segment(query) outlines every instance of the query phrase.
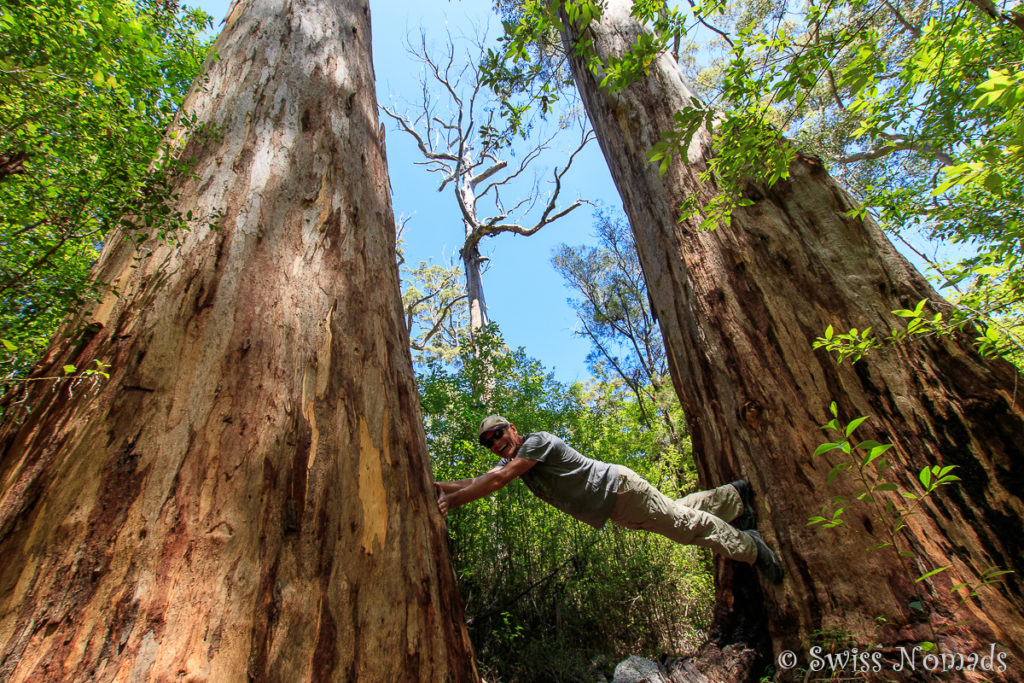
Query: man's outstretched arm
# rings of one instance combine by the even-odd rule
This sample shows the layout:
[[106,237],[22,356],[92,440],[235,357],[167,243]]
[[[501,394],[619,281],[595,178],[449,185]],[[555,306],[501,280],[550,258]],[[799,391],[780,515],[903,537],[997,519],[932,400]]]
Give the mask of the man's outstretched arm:
[[437,481],[433,483],[439,493],[453,493],[473,483],[474,479],[462,479],[464,480],[450,481]]
[[[451,481],[435,481],[434,485],[439,494],[448,493],[453,493],[472,484],[478,478],[473,478]],[[498,471],[503,468],[499,466],[495,466],[485,474],[490,474]]]
[[[535,465],[537,461],[525,458],[516,457],[503,467],[496,467],[484,474],[470,480],[460,480],[456,482],[436,482],[435,485],[441,493],[437,503],[442,514],[446,515],[449,510],[456,508],[486,496],[500,489]],[[445,487],[456,487],[449,490]]]

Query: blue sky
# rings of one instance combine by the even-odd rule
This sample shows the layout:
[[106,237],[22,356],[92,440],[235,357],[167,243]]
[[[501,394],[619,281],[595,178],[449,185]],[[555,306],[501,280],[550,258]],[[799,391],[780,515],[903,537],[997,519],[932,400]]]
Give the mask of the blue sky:
[[[528,238],[507,234],[484,240],[480,251],[492,260],[483,280],[490,319],[498,323],[509,345],[524,348],[565,383],[589,378],[584,359],[590,349],[588,342],[574,333],[576,313],[565,301],[572,293],[550,263],[553,248],[560,243],[575,245],[592,241],[592,207],[584,205],[562,220]],[[378,99],[381,104],[402,106],[403,98],[414,103],[419,96],[420,64],[407,54],[405,39],[407,35],[417,40],[422,26],[430,43],[443,47],[448,31],[454,36],[472,36],[477,28],[490,28],[489,36],[496,36],[501,25],[492,15],[489,0],[440,1],[415,3],[396,0],[370,0]],[[385,119],[388,157],[396,216],[410,218],[405,233],[406,259],[410,264],[429,259],[441,264],[456,256],[462,243],[462,224],[452,192],[438,193],[439,178],[414,164],[421,158],[411,138],[396,129],[390,119]],[[596,142],[591,142],[567,178],[562,192],[568,201],[578,196],[618,209],[622,206]],[[214,30],[218,32],[231,0],[191,1],[214,17]]]

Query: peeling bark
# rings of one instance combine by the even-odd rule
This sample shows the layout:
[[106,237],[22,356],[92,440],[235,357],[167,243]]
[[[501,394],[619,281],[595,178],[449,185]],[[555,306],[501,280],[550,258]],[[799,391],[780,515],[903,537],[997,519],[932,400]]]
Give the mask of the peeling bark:
[[[1024,412],[1012,365],[980,359],[964,336],[921,339],[875,351],[854,366],[840,365],[810,344],[831,324],[840,329],[871,327],[884,338],[895,324],[891,310],[913,307],[921,298],[944,304],[927,282],[895,251],[873,221],[847,217],[854,203],[812,158],[795,161],[791,178],[771,188],[752,183],[746,192],[754,205],[735,212],[731,227],[701,232],[696,221],[679,221],[679,206],[694,193],[706,204],[717,189],[698,180],[712,152],[708,130],[694,137],[687,164],[675,163],[663,177],[645,155],[692,96],[670,55],[662,55],[643,79],[618,94],[605,91],[577,57],[571,60],[576,82],[632,224],[653,305],[667,345],[672,376],[690,426],[699,473],[705,487],[745,476],[758,492],[759,529],[780,554],[787,578],[780,587],[758,586],[750,567],[717,560],[717,610],[710,638],[718,644],[754,642],[765,657],[789,648],[805,655],[817,632],[837,628],[861,648],[877,644],[891,648],[935,639],[922,613],[910,607],[915,587],[891,551],[868,549],[877,542],[871,517],[857,507],[847,512],[848,529],[833,532],[805,526],[832,494],[850,494],[853,485],[827,486],[826,474],[840,459],[833,454],[812,461],[814,447],[828,439],[818,427],[828,421],[828,402],[836,400],[842,417],[872,416],[857,436],[896,444],[889,454],[902,492],[916,492],[916,473],[927,465],[957,465],[961,483],[941,489],[910,522],[916,574],[951,563],[954,568],[935,577],[928,605],[944,651],[987,654],[992,642],[1009,654],[1017,672],[1024,659],[1022,503]],[[600,56],[621,55],[642,30],[629,16],[629,0],[612,0],[586,33]],[[980,581],[980,573],[992,565],[1017,572],[1004,583],[987,587],[960,605],[967,591],[949,592],[955,583]],[[569,45],[579,37],[570,29],[566,38]]]
[[67,325],[68,331],[90,322],[98,331],[78,345],[59,336],[35,370],[36,377],[53,376],[66,364],[112,363],[111,377],[90,391],[52,382],[34,382],[25,402],[32,411],[10,406],[0,441],[0,679],[13,682],[35,680],[478,680],[440,518],[436,511],[400,299],[386,167],[380,148],[366,0],[311,1],[240,0],[230,12],[213,61],[183,107],[222,129],[220,138],[190,143],[181,152],[195,159],[195,177],[178,181],[176,209],[202,216],[222,208],[221,230],[190,232],[179,249],[154,240],[137,253],[132,244],[110,238],[95,277],[116,287],[105,300]]

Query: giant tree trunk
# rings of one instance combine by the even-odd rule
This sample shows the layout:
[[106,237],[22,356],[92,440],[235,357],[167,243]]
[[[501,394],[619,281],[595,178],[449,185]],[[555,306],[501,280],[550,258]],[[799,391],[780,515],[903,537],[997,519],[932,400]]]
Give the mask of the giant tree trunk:
[[138,258],[133,245],[110,239],[96,275],[117,290],[77,320],[101,328],[82,344],[54,343],[35,373],[39,377],[58,374],[65,363],[88,368],[96,358],[112,364],[111,378],[94,388],[35,381],[21,409],[10,405],[0,444],[0,680],[69,680],[349,681],[472,680],[477,678],[440,518],[436,511],[400,301],[386,167],[376,136],[378,125],[370,47],[369,11],[365,0],[242,0],[235,5],[217,45],[219,57],[184,105],[202,120],[223,127],[217,140],[189,144],[183,152],[196,158],[196,178],[179,181],[175,208],[199,216],[219,208],[225,212],[219,231],[193,231],[178,249],[151,240]]
[[[576,56],[571,60],[575,79],[633,226],[651,297],[668,349],[672,375],[692,432],[695,458],[705,486],[746,476],[758,492],[759,529],[780,554],[787,576],[781,587],[759,586],[748,566],[720,561],[717,568],[718,600],[712,639],[720,648],[739,640],[754,644],[763,653],[794,649],[805,666],[816,633],[836,628],[861,649],[876,644],[889,648],[938,639],[945,652],[988,654],[991,642],[1007,653],[1016,672],[1024,661],[1022,500],[1024,412],[1011,365],[982,360],[961,336],[921,339],[873,352],[856,365],[838,365],[822,350],[812,352],[811,343],[830,323],[838,329],[873,327],[883,338],[894,325],[891,310],[912,307],[921,299],[942,300],[870,221],[846,217],[853,202],[812,159],[795,162],[791,179],[769,188],[751,183],[747,192],[754,205],[736,212],[730,227],[702,233],[693,220],[678,222],[680,204],[695,193],[706,203],[716,190],[698,179],[711,153],[711,136],[704,130],[690,145],[689,164],[675,163],[663,177],[645,155],[692,95],[671,58],[665,54],[652,65],[650,74],[622,92],[610,94]],[[843,458],[835,452],[813,461],[812,451],[830,436],[822,431],[832,399],[838,402],[841,417],[873,416],[856,435],[896,444],[888,454],[902,492],[917,492],[916,475],[925,465],[957,465],[962,482],[940,490],[909,523],[913,557],[905,565],[889,549],[871,550],[881,530],[865,507],[853,507],[846,513],[847,529],[808,528],[806,522],[834,494],[850,494],[854,486],[847,477],[828,487],[825,475]],[[642,30],[629,16],[630,0],[612,0],[588,34],[600,56],[621,55]],[[1005,583],[986,587],[960,607],[967,590],[949,591],[958,582],[978,583],[980,572],[993,566],[1015,571]],[[919,611],[913,577],[950,563],[953,568],[934,577],[934,589]],[[732,662],[749,673],[752,662]]]

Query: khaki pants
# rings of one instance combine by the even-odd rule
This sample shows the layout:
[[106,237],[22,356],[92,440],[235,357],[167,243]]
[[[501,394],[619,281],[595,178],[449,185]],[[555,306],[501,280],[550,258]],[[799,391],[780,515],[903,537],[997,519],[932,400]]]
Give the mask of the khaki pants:
[[610,519],[615,523],[628,529],[640,529],[657,533],[681,544],[690,544],[710,548],[728,558],[753,564],[757,557],[757,547],[750,537],[728,524],[741,513],[742,501],[736,488],[728,484],[710,490],[694,493],[676,501],[670,499],[629,468],[619,465],[619,478],[615,503]]

